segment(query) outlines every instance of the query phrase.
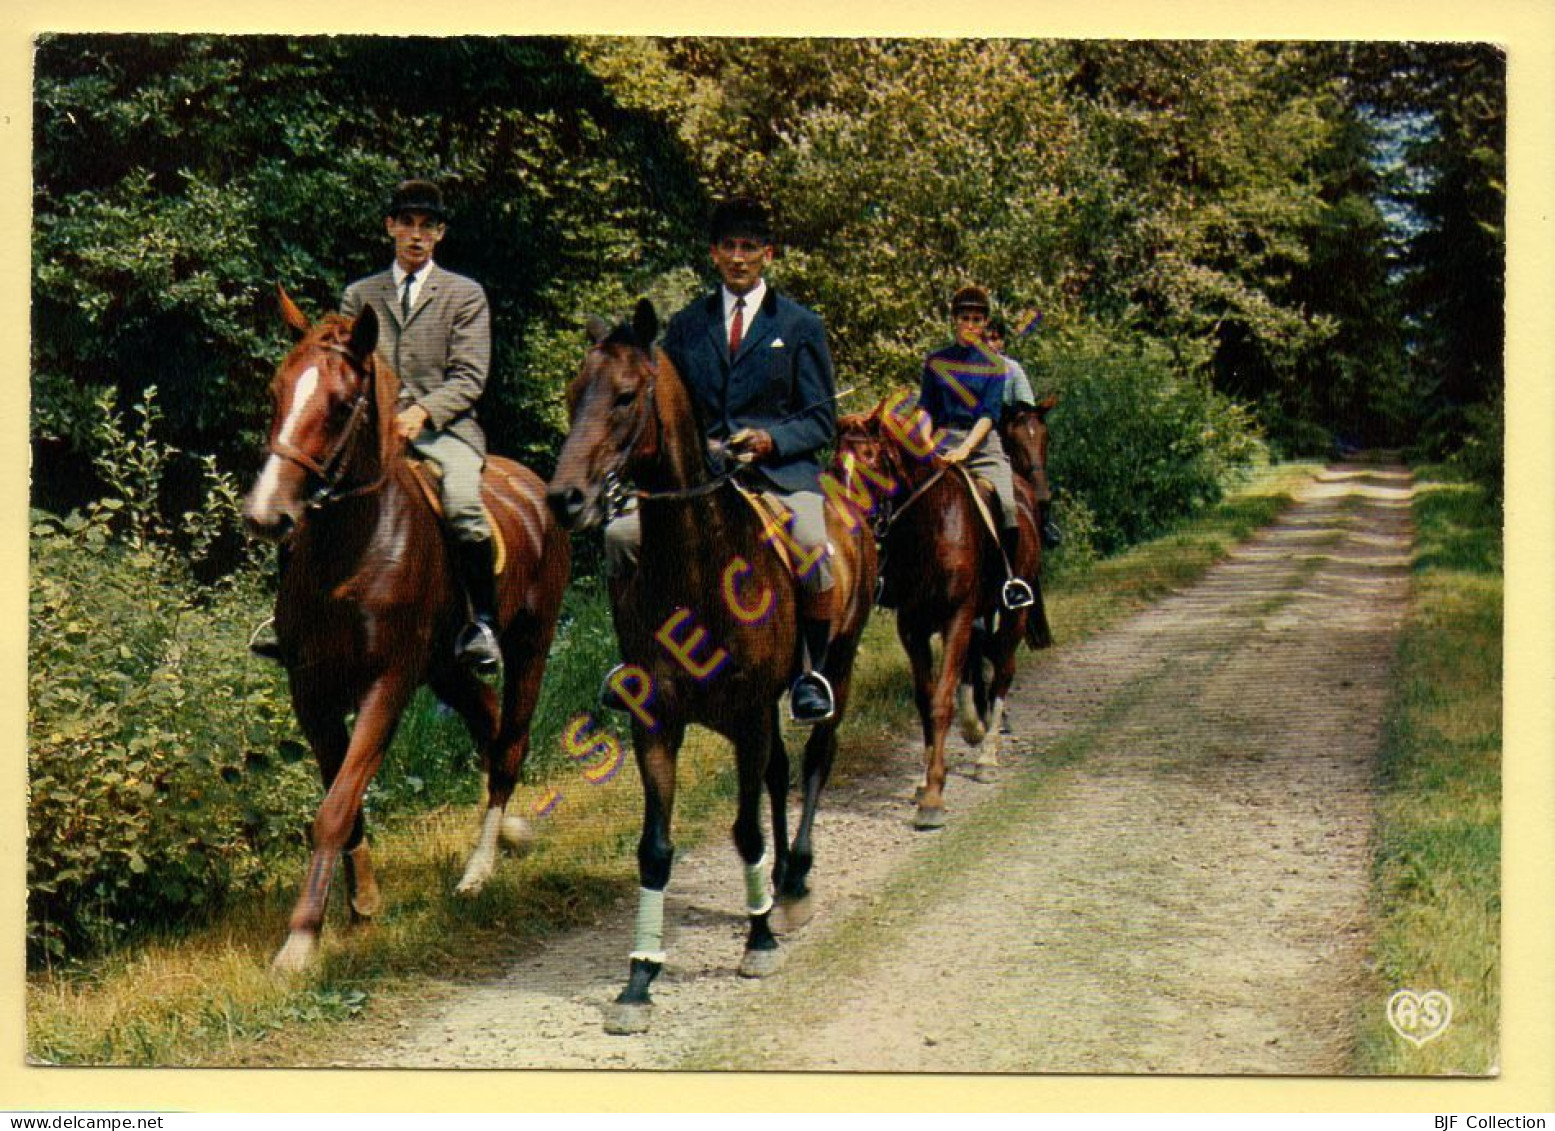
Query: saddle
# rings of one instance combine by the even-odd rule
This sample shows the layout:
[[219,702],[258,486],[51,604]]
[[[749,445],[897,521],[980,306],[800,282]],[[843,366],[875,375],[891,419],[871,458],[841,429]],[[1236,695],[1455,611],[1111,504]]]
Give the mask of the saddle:
[[958,465],[957,469],[965,478],[975,505],[987,529],[997,544],[1000,540],[1000,530],[994,518],[991,504],[996,504],[995,493],[992,483],[983,477],[974,474],[964,467]]
[[[441,524],[444,514],[439,483],[442,477],[442,469],[433,461],[425,459],[406,457],[406,462],[418,487],[433,513]],[[494,575],[501,577],[506,562],[507,549],[502,529],[488,503],[483,498],[482,507],[492,534],[493,564]],[[483,489],[488,476],[503,474],[492,470],[489,463],[482,476]]]
[[[736,482],[735,489],[756,514],[764,532],[779,528],[786,529],[792,516],[792,509],[777,501],[769,499],[760,493]],[[765,537],[762,540],[771,546],[790,575],[798,579],[799,571],[786,539]],[[835,557],[835,548],[828,540],[827,551],[829,556]]]

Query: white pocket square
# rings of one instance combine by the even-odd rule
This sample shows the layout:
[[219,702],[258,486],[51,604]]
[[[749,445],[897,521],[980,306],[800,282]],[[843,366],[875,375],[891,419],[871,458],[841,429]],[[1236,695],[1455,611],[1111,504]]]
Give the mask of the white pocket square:
[[781,348],[785,345],[781,338],[776,338],[771,344],[771,348]]

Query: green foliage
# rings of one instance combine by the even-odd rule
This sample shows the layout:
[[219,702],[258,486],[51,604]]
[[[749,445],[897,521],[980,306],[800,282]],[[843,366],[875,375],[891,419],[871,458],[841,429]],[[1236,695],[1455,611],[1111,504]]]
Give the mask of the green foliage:
[[1257,457],[1260,445],[1248,412],[1211,389],[1205,380],[1181,373],[1163,346],[1142,337],[1092,331],[1047,343],[1038,359],[1041,384],[1060,394],[1060,405],[1048,418],[1051,431],[1050,473],[1060,497],[1080,500],[1093,528],[1089,536],[1096,550],[1109,554],[1166,529],[1178,519],[1218,500],[1230,477]]

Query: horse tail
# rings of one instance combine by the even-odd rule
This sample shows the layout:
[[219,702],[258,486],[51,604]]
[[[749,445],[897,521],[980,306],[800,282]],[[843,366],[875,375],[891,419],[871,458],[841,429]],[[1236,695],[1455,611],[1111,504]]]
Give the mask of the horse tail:
[[1028,610],[1025,628],[1025,639],[1029,648],[1035,651],[1053,646],[1053,639],[1046,613],[1042,587],[1040,579],[1033,579],[1034,605]]

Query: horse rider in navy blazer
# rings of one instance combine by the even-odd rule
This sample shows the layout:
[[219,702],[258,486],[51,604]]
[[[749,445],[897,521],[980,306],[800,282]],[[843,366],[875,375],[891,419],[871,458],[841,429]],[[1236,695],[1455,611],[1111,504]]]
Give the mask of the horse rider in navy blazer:
[[475,415],[475,405],[486,385],[490,360],[490,316],[486,295],[479,283],[436,265],[432,254],[445,233],[447,215],[439,186],[426,180],[406,180],[396,187],[385,209],[385,228],[395,245],[395,260],[389,269],[354,282],[345,291],[340,312],[353,319],[370,304],[375,306],[381,328],[378,349],[399,376],[401,387],[395,427],[417,454],[441,467],[440,487],[445,526],[452,533],[455,567],[470,601],[472,618],[455,642],[455,656],[463,663],[481,670],[500,670],[501,654],[496,632],[496,591],[492,534],[481,500],[481,477],[486,455],[486,440]]
[[[834,616],[833,577],[828,547],[819,453],[834,440],[836,428],[834,368],[821,318],[765,283],[763,273],[775,254],[766,207],[750,198],[736,198],[717,205],[710,223],[711,259],[723,285],[689,304],[669,321],[662,344],[695,401],[711,447],[751,467],[762,494],[786,506],[794,515],[790,531],[799,561],[815,563],[800,574],[800,627],[806,662],[791,691],[790,708],[796,722],[811,724],[829,720],[835,709],[833,691],[822,673]],[[634,510],[606,528],[607,564],[618,574],[636,565],[641,530]]]

